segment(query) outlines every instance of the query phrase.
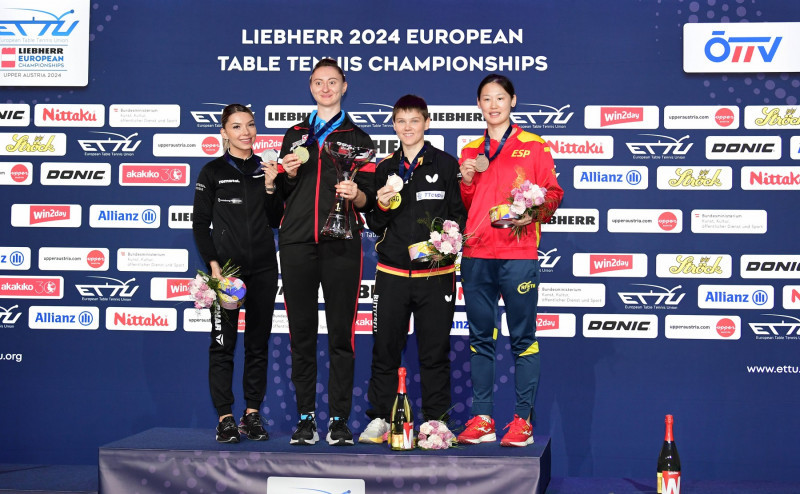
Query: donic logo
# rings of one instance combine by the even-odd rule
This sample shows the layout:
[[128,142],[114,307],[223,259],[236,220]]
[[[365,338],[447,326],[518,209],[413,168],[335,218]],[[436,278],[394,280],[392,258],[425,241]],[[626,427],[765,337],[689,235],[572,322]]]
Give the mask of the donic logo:
[[704,52],[707,59],[712,62],[717,63],[729,61],[736,63],[748,63],[752,61],[757,49],[758,55],[764,62],[771,63],[782,40],[781,36],[774,37],[764,36],[732,36],[724,37],[726,31],[712,31],[712,36],[705,45]]
[[[0,20],[0,35],[15,35],[25,37],[41,37],[45,36],[64,37],[68,37],[80,21],[76,20],[65,29],[66,24],[65,17],[76,12],[74,10],[70,10],[58,15],[47,11],[32,9],[16,8],[8,10],[16,10],[28,12],[34,12],[30,19],[22,20]],[[36,19],[36,13],[43,14],[53,19]]]

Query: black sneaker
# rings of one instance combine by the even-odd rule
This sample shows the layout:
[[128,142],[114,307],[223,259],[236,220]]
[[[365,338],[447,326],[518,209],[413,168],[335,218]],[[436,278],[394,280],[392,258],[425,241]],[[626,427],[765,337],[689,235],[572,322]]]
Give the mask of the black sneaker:
[[245,435],[248,439],[258,441],[266,440],[270,437],[262,424],[262,419],[259,412],[253,412],[243,415],[240,421],[238,429],[241,435]]
[[291,435],[290,445],[314,445],[319,439],[314,413],[311,414],[302,414],[296,428],[295,432]]
[[218,425],[216,429],[216,441],[223,443],[238,443],[240,440],[240,433],[232,416],[226,416]]
[[347,419],[340,417],[332,417],[329,422],[329,430],[326,439],[329,445],[334,445],[338,446],[347,445],[352,445],[354,444],[352,432],[350,430],[347,425]]

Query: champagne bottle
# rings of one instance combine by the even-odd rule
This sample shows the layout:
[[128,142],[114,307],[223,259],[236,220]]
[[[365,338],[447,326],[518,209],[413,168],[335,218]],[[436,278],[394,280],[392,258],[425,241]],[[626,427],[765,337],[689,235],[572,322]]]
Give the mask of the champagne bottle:
[[657,469],[657,493],[662,494],[680,494],[680,473],[681,471],[680,460],[673,436],[673,415],[666,415],[665,421],[666,425],[664,441],[658,458]]
[[403,366],[398,369],[398,385],[397,394],[392,409],[391,420],[391,424],[389,436],[389,443],[392,450],[409,450],[414,448],[413,435],[413,425],[412,412],[406,391],[406,377],[407,371]]

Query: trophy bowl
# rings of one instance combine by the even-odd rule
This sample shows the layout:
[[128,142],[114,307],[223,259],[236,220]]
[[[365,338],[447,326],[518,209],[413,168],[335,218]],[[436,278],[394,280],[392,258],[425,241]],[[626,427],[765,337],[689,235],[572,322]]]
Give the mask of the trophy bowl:
[[[338,183],[344,180],[352,180],[360,168],[371,161],[375,154],[375,149],[355,146],[346,143],[325,141],[324,146],[325,153],[333,160],[336,171]],[[339,239],[352,239],[353,235],[350,226],[350,200],[343,198],[337,194],[326,221],[321,231],[322,235]]]

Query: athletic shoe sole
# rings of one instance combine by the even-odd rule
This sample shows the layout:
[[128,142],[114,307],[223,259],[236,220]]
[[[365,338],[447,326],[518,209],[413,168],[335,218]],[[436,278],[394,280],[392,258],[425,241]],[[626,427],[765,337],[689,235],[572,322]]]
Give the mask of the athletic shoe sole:
[[458,442],[462,444],[478,444],[484,442],[491,442],[496,441],[496,434],[492,433],[493,434],[487,434],[478,438],[474,439],[458,438]]
[[383,437],[375,438],[371,438],[365,437],[362,435],[363,436],[359,436],[359,438],[358,442],[360,443],[377,444],[381,444],[384,442]]
[[534,443],[533,437],[529,437],[526,441],[521,442],[509,441],[501,441],[500,446],[504,446],[523,447]]
[[221,437],[217,435],[216,437],[216,441],[222,443],[239,443],[240,441],[241,440],[237,437],[232,437],[226,440],[223,440],[219,438]]
[[333,440],[330,435],[330,433],[329,432],[326,438],[327,443],[332,446],[337,446],[354,445],[354,443],[353,439],[345,439]]
[[315,432],[313,438],[309,440],[303,439],[291,439],[290,441],[290,445],[314,445],[319,439],[318,433]]

